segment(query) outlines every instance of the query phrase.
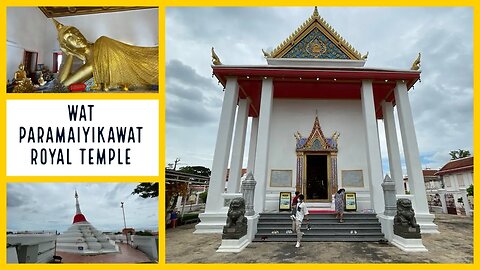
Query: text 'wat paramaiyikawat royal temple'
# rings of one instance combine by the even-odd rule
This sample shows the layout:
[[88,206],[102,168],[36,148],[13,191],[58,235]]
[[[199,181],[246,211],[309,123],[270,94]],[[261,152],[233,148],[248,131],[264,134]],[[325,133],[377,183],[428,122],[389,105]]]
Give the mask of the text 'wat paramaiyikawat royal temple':
[[[380,215],[385,211],[382,184],[384,179],[377,126],[377,120],[384,120],[390,173],[395,185],[397,197],[407,197],[411,199],[422,233],[437,232],[437,226],[433,223],[434,215],[429,213],[422,173],[418,147],[408,93],[420,78],[420,55],[408,69],[388,69],[365,67],[367,55],[363,56],[342,38],[319,14],[316,7],[313,13],[294,33],[271,52],[264,52],[267,64],[258,66],[232,65],[223,64],[212,48],[213,74],[225,88],[219,127],[213,161],[211,179],[205,213],[200,215],[201,222],[197,225],[195,233],[220,233],[225,224],[228,201],[240,193],[241,172],[245,148],[247,121],[251,117],[251,131],[248,149],[248,172],[252,172],[256,183],[254,199],[255,214],[279,211],[279,192],[299,191],[305,195],[305,200],[309,208],[320,211],[335,208],[331,198],[340,187],[357,194],[357,212],[373,211]],[[405,195],[404,191],[397,128],[401,134],[410,187],[410,195]],[[395,126],[394,109],[396,105],[399,127]],[[225,183],[227,168],[230,168],[229,181]]]

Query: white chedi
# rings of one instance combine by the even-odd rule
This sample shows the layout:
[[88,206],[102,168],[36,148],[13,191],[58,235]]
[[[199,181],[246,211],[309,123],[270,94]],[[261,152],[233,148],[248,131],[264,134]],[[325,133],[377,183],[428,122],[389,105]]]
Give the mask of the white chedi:
[[63,233],[57,237],[57,251],[60,251],[72,253],[76,253],[88,255],[92,255],[106,253],[118,252],[120,248],[116,244],[100,231],[96,229],[93,225],[89,223],[81,212],[78,200],[78,195],[75,190],[76,206],[76,214],[74,217],[73,224]]

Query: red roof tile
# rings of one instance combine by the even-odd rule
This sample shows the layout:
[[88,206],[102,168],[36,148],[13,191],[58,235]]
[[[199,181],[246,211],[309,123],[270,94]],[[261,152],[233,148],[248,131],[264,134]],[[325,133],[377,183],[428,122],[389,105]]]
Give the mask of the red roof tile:
[[423,172],[423,176],[425,177],[434,176],[437,171],[438,173],[438,170],[430,169],[424,169]]
[[445,174],[458,172],[472,170],[473,172],[473,157],[465,157],[467,158],[463,158],[450,161],[441,168],[436,174],[437,175],[443,175]]

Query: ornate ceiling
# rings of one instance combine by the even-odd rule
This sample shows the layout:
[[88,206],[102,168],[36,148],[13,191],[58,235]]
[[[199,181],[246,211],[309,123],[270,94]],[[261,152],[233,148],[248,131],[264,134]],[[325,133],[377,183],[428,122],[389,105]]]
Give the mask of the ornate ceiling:
[[44,13],[47,18],[61,17],[68,16],[75,16],[80,15],[93,14],[113,12],[142,9],[155,8],[153,7],[146,7],[142,6],[130,7],[119,7],[115,6],[109,7],[91,7],[82,6],[78,7],[38,7]]

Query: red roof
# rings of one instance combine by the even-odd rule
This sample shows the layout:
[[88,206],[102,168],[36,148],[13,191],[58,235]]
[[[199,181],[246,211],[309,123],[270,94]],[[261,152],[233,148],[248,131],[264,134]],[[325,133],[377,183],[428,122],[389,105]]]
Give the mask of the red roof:
[[213,73],[224,87],[226,86],[226,81],[228,77],[237,77],[238,84],[240,89],[239,98],[251,98],[249,116],[258,116],[260,109],[260,102],[262,83],[263,79],[268,77],[273,79],[274,89],[274,98],[315,99],[361,99],[361,86],[363,80],[372,80],[374,99],[377,118],[382,119],[383,117],[380,103],[384,100],[395,103],[395,99],[393,91],[396,85],[396,81],[405,81],[408,90],[420,79],[420,71],[404,70],[392,70],[368,68],[343,68],[325,67],[271,66],[236,66],[218,65],[212,67]]
[[435,173],[439,171],[437,170],[430,169],[426,169],[421,172],[423,172],[423,176],[426,177],[430,177],[435,176]]
[[[429,169],[424,169],[423,171],[422,169],[423,178],[424,176],[424,181],[428,181],[428,178],[436,178],[436,175],[435,175],[438,171],[439,170]],[[406,176],[405,175],[404,180],[408,180],[408,176]]]
[[441,168],[436,174],[437,175],[442,175],[461,172],[464,171],[473,171],[473,157],[465,157],[467,158],[463,158],[450,161]]

